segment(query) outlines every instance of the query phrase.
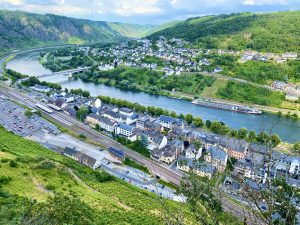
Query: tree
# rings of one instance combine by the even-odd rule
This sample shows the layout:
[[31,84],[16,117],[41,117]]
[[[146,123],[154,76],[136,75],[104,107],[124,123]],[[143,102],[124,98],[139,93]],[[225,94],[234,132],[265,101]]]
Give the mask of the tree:
[[191,114],[187,114],[185,117],[185,121],[190,125],[193,121],[193,116]]
[[219,199],[215,195],[212,187],[207,177],[200,177],[192,173],[189,177],[185,177],[182,181],[180,187],[180,191],[187,199],[187,203],[190,207],[191,211],[195,216],[197,220],[200,224],[211,224],[207,222],[210,220],[212,224],[218,224],[219,220],[218,217],[223,211],[221,203]]
[[210,120],[206,120],[205,124],[207,128],[209,128],[210,130],[211,124],[212,124]]
[[238,131],[234,129],[231,129],[230,134],[231,137],[237,137],[238,133]]
[[194,118],[193,124],[197,127],[202,127],[204,124],[203,120],[199,117],[195,117],[197,118]]
[[82,121],[84,121],[85,117],[88,115],[89,111],[90,110],[86,107],[81,107],[76,113],[77,120],[78,119]]
[[293,148],[292,148],[294,152],[299,153],[300,153],[300,141],[296,142],[293,146]]
[[245,139],[246,138],[248,133],[248,129],[246,128],[241,128],[240,130],[239,128],[238,134],[238,138],[241,139]]
[[270,138],[271,138],[272,147],[274,147],[278,146],[281,142],[281,140],[278,134],[272,134]]
[[89,98],[90,96],[90,92],[88,91],[82,91],[82,94],[80,94],[84,97]]
[[79,138],[85,140],[86,138],[85,134],[81,134],[80,133]]
[[250,132],[249,130],[248,137],[248,141],[251,142],[255,141],[257,139],[256,132],[252,130]]
[[267,144],[269,142],[270,138],[266,132],[263,131],[261,132],[260,133],[257,137],[257,141],[258,141],[263,144]]
[[32,116],[33,114],[31,110],[26,110],[24,114],[27,118],[33,117]]
[[211,131],[217,134],[219,134],[221,129],[222,129],[222,125],[223,126],[219,121],[213,121],[211,124],[210,129]]

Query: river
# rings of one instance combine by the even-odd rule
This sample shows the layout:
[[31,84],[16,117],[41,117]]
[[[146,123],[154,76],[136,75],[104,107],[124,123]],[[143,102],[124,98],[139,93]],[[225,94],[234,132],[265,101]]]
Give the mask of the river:
[[[273,133],[278,133],[282,140],[292,143],[296,141],[300,140],[300,120],[281,118],[276,115],[265,113],[262,115],[253,115],[243,114],[217,109],[215,109],[194,105],[189,102],[184,100],[174,99],[163,96],[157,96],[139,92],[126,91],[113,87],[100,84],[96,84],[88,82],[84,82],[80,79],[69,81],[67,77],[62,75],[43,78],[46,81],[61,84],[63,88],[73,89],[80,88],[84,90],[88,90],[93,96],[103,95],[123,99],[141,104],[147,106],[151,106],[160,107],[180,114],[181,113],[186,114],[190,113],[195,116],[199,116],[204,120],[218,120],[223,122],[229,126],[236,129],[243,127],[259,132],[264,129],[268,133],[271,129]],[[37,76],[43,74],[50,74],[51,72],[38,63],[39,52],[33,52],[20,55],[19,55],[7,64],[7,68],[32,76]]]

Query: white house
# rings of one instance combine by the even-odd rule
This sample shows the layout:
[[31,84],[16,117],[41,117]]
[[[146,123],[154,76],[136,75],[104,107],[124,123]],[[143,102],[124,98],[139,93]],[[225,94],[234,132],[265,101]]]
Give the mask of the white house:
[[134,127],[124,123],[120,123],[119,125],[115,127],[115,133],[119,135],[124,135],[122,136],[130,137],[133,133]]
[[46,93],[51,91],[51,89],[49,87],[40,85],[38,84],[37,84],[34,86],[30,88],[32,89],[39,92]]
[[176,123],[176,119],[172,117],[161,115],[158,119],[158,123],[163,127],[168,129],[172,129],[175,125]]
[[117,124],[117,123],[107,118],[103,117],[102,116],[99,120],[99,126],[103,129],[107,131],[112,133],[113,132],[114,132],[115,127]]

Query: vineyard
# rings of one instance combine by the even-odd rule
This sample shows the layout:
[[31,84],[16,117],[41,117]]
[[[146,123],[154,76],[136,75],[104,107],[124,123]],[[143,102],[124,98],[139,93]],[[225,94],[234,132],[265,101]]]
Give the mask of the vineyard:
[[[61,223],[70,224],[122,224],[126,223],[131,224],[164,224],[161,214],[163,211],[156,195],[137,188],[113,177],[102,171],[94,171],[70,159],[50,151],[35,143],[16,136],[0,128],[0,217],[1,219],[0,224],[15,224],[20,222],[24,215],[28,216],[28,221],[38,218],[45,218],[53,220],[58,219]],[[179,210],[180,205],[174,202],[169,201],[165,202],[170,206],[172,210]],[[80,219],[68,215],[73,213],[76,214],[79,209],[81,214]],[[46,218],[53,213],[53,209],[60,211],[50,218]],[[62,205],[69,210],[60,209]],[[188,220],[192,219],[191,215],[187,215]],[[61,203],[52,204],[54,200]],[[35,202],[33,206],[29,206],[31,202]],[[69,202],[72,206],[66,205]],[[28,205],[28,209],[24,206]],[[45,215],[41,215],[44,211]]]

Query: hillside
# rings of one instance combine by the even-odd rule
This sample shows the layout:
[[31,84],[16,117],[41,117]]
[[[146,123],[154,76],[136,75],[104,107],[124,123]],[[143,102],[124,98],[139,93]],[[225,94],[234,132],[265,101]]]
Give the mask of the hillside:
[[[0,128],[0,224],[86,224],[164,224],[161,214],[163,210],[156,195],[133,186],[115,178],[100,170],[94,171],[87,167],[83,166],[71,159],[58,154],[46,149],[35,143],[16,136]],[[178,209],[179,204],[168,201],[167,204],[173,209]]]
[[174,26],[178,24],[179,23],[181,22],[179,21],[176,20],[172,21],[165,23],[162,24],[154,27],[146,33],[145,32],[145,36],[148,36],[155,33],[166,29]]
[[267,52],[271,52],[300,51],[300,11],[290,11],[286,12],[266,13],[247,13],[224,15],[200,17],[198,18],[192,18],[185,21],[181,22],[176,25],[150,35],[150,37],[156,39],[161,36],[164,36],[170,38],[174,37],[178,38],[182,38],[193,43],[198,47],[211,49],[214,48],[241,50],[249,48],[260,51]]
[[93,21],[66,17],[49,14],[44,15],[24,12],[22,11],[12,11],[0,10],[0,52],[3,54],[14,49],[20,49],[47,45],[68,44],[80,44],[100,42],[111,42],[120,40],[123,36],[134,37],[140,37],[154,27],[150,25],[141,25],[105,22],[103,21]]
[[107,23],[110,28],[116,31],[122,35],[128,37],[132,37],[137,38],[145,36],[154,29],[157,27],[154,25],[145,25],[133,24],[123,23],[109,22]]

